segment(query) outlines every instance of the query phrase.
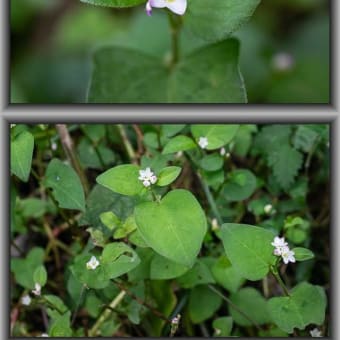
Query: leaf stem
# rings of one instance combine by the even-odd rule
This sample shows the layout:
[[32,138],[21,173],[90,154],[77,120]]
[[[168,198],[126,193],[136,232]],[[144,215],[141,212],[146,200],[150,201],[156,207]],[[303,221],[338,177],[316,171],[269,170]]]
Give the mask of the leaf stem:
[[223,221],[217,206],[214,198],[211,192],[209,187],[206,183],[202,176],[199,172],[199,169],[195,162],[188,153],[185,153],[186,157],[189,161],[197,173],[197,175],[201,184],[206,197],[212,211],[220,226],[221,225],[223,224]]
[[286,286],[280,276],[278,271],[276,267],[272,266],[271,268],[271,272],[281,287],[286,296],[290,296],[289,292]]
[[212,285],[210,284],[208,284],[208,288],[210,289],[218,295],[224,300],[234,309],[238,312],[249,321],[259,330],[261,330],[261,328],[256,322],[237,306],[228,298]]
[[173,15],[172,13],[168,11],[168,16],[170,24],[171,33],[172,47],[172,52],[171,67],[173,67],[178,62],[179,58],[179,38],[181,23],[181,18],[178,16]]
[[74,150],[73,142],[71,137],[65,124],[56,124],[56,128],[60,137],[61,142],[66,155],[70,162],[73,167],[77,173],[80,179],[83,186],[84,192],[86,196],[89,191],[89,185],[87,179],[78,159],[78,158]]
[[96,322],[91,329],[90,329],[88,334],[90,337],[95,336],[96,336],[98,331],[101,326],[112,313],[112,310],[116,308],[120,303],[122,301],[126,294],[126,291],[122,290],[109,305],[110,308],[104,310]]
[[166,322],[171,324],[171,321],[163,314],[148,303],[147,302],[142,300],[130,291],[121,283],[115,280],[112,280],[112,282],[116,285],[134,300],[140,304],[144,306],[150,310],[154,315]]

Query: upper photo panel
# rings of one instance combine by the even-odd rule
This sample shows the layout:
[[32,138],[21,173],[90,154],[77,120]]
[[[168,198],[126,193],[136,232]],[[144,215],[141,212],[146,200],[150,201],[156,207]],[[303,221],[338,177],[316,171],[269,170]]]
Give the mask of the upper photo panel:
[[323,0],[104,0],[10,0],[10,42],[11,46],[10,73],[10,104],[74,104],[78,103],[131,104],[170,104],[174,103],[187,104],[330,104],[330,14],[329,1]]

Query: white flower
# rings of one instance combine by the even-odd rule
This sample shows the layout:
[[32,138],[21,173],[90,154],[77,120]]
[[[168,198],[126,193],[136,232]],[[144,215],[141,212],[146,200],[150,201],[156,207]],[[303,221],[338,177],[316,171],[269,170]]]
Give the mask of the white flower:
[[198,143],[201,148],[204,149],[208,146],[208,138],[206,137],[200,137]]
[[220,155],[223,156],[226,154],[226,151],[224,147],[223,146],[220,150]]
[[154,184],[157,182],[157,178],[154,174],[149,167],[144,170],[140,170],[139,173],[140,176],[137,178],[142,181],[144,186],[147,187],[148,187],[152,184]]
[[21,302],[22,304],[27,306],[30,305],[31,301],[31,299],[29,295],[26,295],[21,298]]
[[288,245],[287,241],[286,243],[284,237],[281,238],[276,236],[274,239],[274,240],[271,244],[275,247],[284,247],[288,246]]
[[41,294],[41,285],[39,283],[35,283],[35,288],[33,291],[32,289],[32,293],[38,296],[42,295]]
[[296,261],[294,255],[295,255],[294,251],[292,251],[287,247],[283,247],[281,255],[283,260],[285,264],[288,264],[290,262],[294,263]]
[[181,315],[179,314],[171,320],[172,325],[178,325],[180,321]]
[[314,329],[310,331],[310,335],[313,337],[323,337],[321,332],[318,328],[314,328]]
[[100,263],[99,262],[96,258],[95,256],[92,256],[90,260],[86,263],[86,266],[89,271],[89,269],[93,270],[96,269],[97,265],[98,267]]
[[270,204],[268,204],[264,206],[264,211],[266,214],[270,214],[272,212],[273,206]]
[[46,333],[42,333],[41,336],[42,337],[48,337],[50,336]]
[[187,0],[148,0],[146,4],[146,13],[150,16],[151,16],[153,7],[158,8],[167,8],[176,14],[181,15],[185,13],[187,6]]
[[219,227],[218,222],[216,218],[213,218],[211,222],[213,232],[214,231],[215,231],[219,229]]

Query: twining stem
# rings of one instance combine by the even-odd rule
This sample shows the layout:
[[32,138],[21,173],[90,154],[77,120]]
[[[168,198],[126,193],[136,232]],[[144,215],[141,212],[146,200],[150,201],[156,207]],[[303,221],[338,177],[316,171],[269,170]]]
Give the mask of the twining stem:
[[220,214],[214,198],[211,192],[209,187],[204,180],[199,172],[199,169],[195,162],[188,153],[185,153],[186,157],[196,172],[201,184],[206,197],[212,211],[220,226],[224,223]]
[[72,318],[71,325],[73,325],[76,318],[76,316],[80,307],[83,297],[83,295],[85,291],[85,285],[83,284],[80,292],[78,301]]
[[171,66],[173,66],[178,63],[179,57],[179,38],[181,23],[181,18],[178,16],[173,15],[171,12],[168,12],[168,16],[170,24],[171,33],[172,47],[172,53]]
[[216,204],[215,199],[214,199],[209,187],[204,180],[200,174],[198,174],[201,184],[207,198],[207,199],[212,211],[216,218],[220,226],[221,225],[223,224],[223,221]]
[[77,173],[80,179],[84,189],[85,194],[86,196],[89,190],[89,185],[87,179],[78,159],[76,152],[74,150],[73,142],[71,137],[65,124],[56,124],[56,128],[60,137],[61,142],[66,155],[70,162],[73,167]]
[[46,219],[44,217],[43,225],[45,232],[48,238],[55,257],[55,263],[58,270],[59,268],[60,270],[61,266],[60,258],[57,245],[55,241],[55,237],[54,236],[51,228],[48,223]]
[[136,155],[134,150],[129,139],[123,126],[124,125],[118,124],[117,127],[123,143],[127,153],[132,163],[136,163]]
[[280,276],[278,271],[276,267],[272,267],[271,270],[271,272],[281,287],[284,292],[286,296],[290,296],[289,292],[286,286]]
[[261,330],[260,326],[258,325],[256,321],[255,321],[250,317],[243,311],[238,307],[227,297],[223,294],[211,284],[208,284],[208,288],[210,289],[218,295],[224,300],[234,309],[238,312],[249,321],[259,330]]
[[112,313],[112,309],[113,310],[118,306],[125,296],[126,295],[126,291],[122,290],[110,304],[108,309],[105,309],[97,320],[93,327],[89,330],[88,334],[90,337],[95,336],[96,336],[98,331],[101,326],[107,319]]

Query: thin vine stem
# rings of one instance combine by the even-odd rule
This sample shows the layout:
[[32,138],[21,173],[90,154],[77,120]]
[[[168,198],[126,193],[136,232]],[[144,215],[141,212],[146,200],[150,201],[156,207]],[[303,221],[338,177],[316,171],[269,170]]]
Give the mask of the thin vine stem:
[[227,297],[223,294],[211,284],[208,284],[208,288],[218,295],[224,300],[234,309],[247,319],[249,321],[259,330],[261,330],[261,327],[257,324],[258,323],[254,320],[238,307]]

